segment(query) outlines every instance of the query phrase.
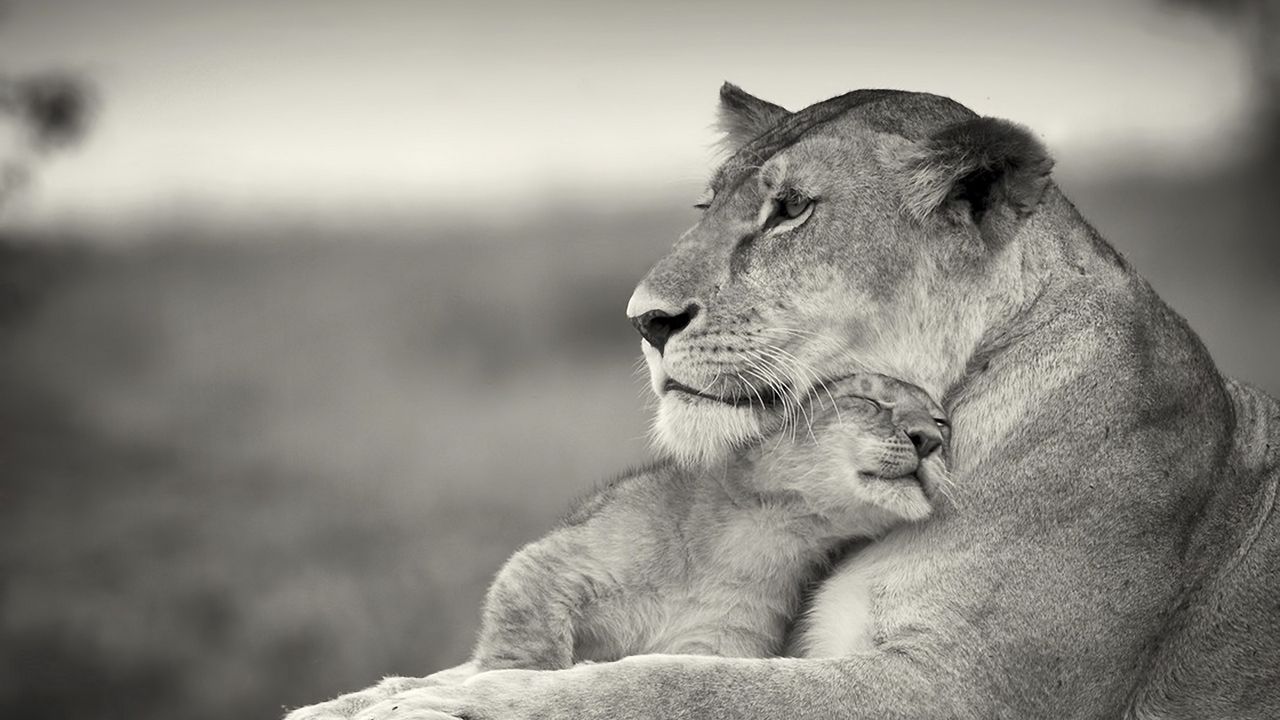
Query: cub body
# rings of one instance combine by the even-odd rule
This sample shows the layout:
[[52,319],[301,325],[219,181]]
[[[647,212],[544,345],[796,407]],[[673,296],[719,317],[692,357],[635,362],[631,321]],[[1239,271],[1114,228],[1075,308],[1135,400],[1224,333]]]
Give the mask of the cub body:
[[733,452],[721,463],[695,469],[667,463],[622,478],[588,498],[552,534],[520,550],[500,572],[488,594],[473,666],[479,670],[506,668],[563,669],[581,660],[606,661],[637,654],[664,653],[756,657],[778,655],[807,583],[835,550],[853,538],[873,538],[902,523],[921,520],[931,514],[931,497],[946,483],[943,457],[946,426],[941,409],[923,390],[885,376],[861,374],[836,382],[793,413],[791,421],[775,428],[760,444]]

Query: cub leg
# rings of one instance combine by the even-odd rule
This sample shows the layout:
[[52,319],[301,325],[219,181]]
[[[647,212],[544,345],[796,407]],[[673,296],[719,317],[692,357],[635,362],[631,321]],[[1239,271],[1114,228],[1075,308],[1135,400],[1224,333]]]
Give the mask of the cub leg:
[[575,635],[573,617],[584,601],[583,576],[570,565],[574,558],[555,551],[549,545],[552,537],[517,552],[502,569],[487,594],[474,659],[477,668],[482,671],[513,668],[549,670],[568,668],[572,665]]

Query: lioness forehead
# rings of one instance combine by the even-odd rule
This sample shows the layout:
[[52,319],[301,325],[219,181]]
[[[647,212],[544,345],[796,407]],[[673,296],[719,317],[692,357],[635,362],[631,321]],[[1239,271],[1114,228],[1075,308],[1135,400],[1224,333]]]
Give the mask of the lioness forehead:
[[757,168],[819,127],[827,126],[838,120],[872,131],[897,135],[910,140],[921,140],[934,131],[959,120],[978,117],[973,111],[951,99],[936,95],[892,90],[857,90],[816,104],[791,114],[769,130],[741,148],[718,169],[710,185],[718,192],[737,186]]

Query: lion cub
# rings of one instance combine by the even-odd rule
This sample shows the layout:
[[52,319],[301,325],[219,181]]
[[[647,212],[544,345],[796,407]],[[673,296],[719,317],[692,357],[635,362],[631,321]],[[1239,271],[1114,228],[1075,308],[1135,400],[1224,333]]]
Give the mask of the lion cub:
[[931,497],[945,479],[943,455],[948,430],[941,410],[920,388],[884,376],[863,374],[835,383],[806,407],[796,427],[776,431],[754,448],[742,450],[719,466],[695,471],[665,464],[623,478],[586,499],[552,534],[523,548],[508,561],[489,590],[472,671],[503,668],[558,669],[582,660],[603,661],[643,653],[709,654],[745,657],[777,656],[807,581],[835,549],[851,538],[877,536],[902,523],[920,520],[931,514]]

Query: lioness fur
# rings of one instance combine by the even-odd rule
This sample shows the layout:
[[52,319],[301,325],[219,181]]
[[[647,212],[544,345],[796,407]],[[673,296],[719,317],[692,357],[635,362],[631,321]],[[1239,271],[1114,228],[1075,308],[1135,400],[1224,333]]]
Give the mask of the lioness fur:
[[[1087,223],[1048,176],[1049,156],[1029,132],[934,95],[877,90],[858,91],[785,115],[729,85],[721,92],[735,153],[716,173],[705,213],[637,287],[628,315],[676,318],[661,350],[647,342],[645,352],[660,404],[657,420],[662,443],[687,464],[707,464],[764,431],[773,408],[690,395],[678,387],[707,387],[725,399],[778,390],[802,394],[816,382],[864,369],[901,377],[943,398],[953,429],[950,463],[955,489],[925,522],[893,530],[843,561],[819,594],[803,631],[825,638],[806,657],[758,659],[653,654],[553,671],[501,670],[478,674],[460,685],[410,689],[362,711],[358,718],[461,717],[477,719],[806,718],[1280,718],[1280,521],[1275,510],[1280,468],[1280,404],[1254,389],[1223,379],[1193,331]],[[815,202],[792,219],[794,190]],[[775,222],[781,197],[789,221]]]

